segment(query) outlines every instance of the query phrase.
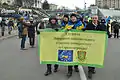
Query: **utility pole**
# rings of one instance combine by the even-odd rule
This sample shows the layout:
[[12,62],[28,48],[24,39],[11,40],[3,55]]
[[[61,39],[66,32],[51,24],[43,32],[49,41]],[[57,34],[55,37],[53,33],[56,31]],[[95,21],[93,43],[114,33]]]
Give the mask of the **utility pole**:
[[120,9],[120,0],[118,0],[118,9]]
[[86,1],[84,0],[84,8],[86,11]]

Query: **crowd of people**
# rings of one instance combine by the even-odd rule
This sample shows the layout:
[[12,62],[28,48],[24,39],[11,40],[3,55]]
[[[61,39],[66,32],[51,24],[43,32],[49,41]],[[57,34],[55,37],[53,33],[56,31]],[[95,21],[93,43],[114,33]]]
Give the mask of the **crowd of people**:
[[[58,20],[55,15],[51,17],[50,16],[48,24],[45,25],[44,22],[38,23],[39,22],[34,22],[34,20],[31,16],[29,19],[30,20],[25,20],[24,17],[20,17],[18,20],[17,25],[19,33],[19,38],[21,38],[21,50],[26,50],[25,45],[27,35],[29,38],[29,42],[31,47],[34,48],[35,42],[35,34],[40,34],[40,29],[50,28],[55,30],[56,31],[62,30],[63,29],[68,31],[72,29],[80,30],[84,31],[89,30],[102,31],[106,31],[107,35],[108,33],[108,38],[111,38],[112,36],[112,31],[114,31],[114,38],[119,38],[119,24],[116,22],[113,26],[110,22],[110,20],[107,21],[107,23],[105,19],[98,20],[98,16],[94,16],[89,20],[85,19],[84,17],[80,17],[78,18],[76,14],[70,14],[72,15],[65,14],[62,19],[60,24],[58,24]],[[68,71],[67,76],[70,77],[72,76],[73,68],[74,67],[75,72],[79,72],[78,65],[72,66],[73,65],[69,66],[68,67]],[[96,73],[95,68],[96,67],[88,67],[88,78],[92,78],[92,75]],[[47,71],[45,72],[45,76],[47,76],[51,74],[52,72],[52,66],[51,64],[47,64]],[[59,65],[55,64],[54,67],[54,72],[57,72],[58,70]],[[13,26],[13,24],[10,19],[9,24],[9,26]],[[2,23],[3,25],[3,22]],[[112,26],[114,27],[111,27]]]
[[[49,24],[45,27],[50,28],[51,28],[57,31],[59,31],[59,29],[72,30],[70,29],[83,30],[83,31],[90,30],[100,31],[104,31],[108,34],[108,38],[111,38],[112,36],[111,30],[112,31],[110,20],[109,19],[107,23],[105,19],[101,19],[101,21],[98,20],[98,16],[93,16],[91,20],[88,20],[90,21],[84,19],[83,17],[79,18],[75,15],[77,14],[71,14],[70,16],[68,15],[64,15],[63,20],[62,20],[60,25],[58,25],[58,21],[57,21],[56,17],[51,17],[49,20]],[[88,78],[92,78],[92,75],[96,73],[95,68],[96,67],[88,67]],[[114,27],[114,36],[116,39],[116,35],[118,39],[119,35],[119,27],[118,23],[115,23],[113,29]],[[47,70],[45,74],[45,76],[47,76],[51,74],[52,73],[52,69],[51,65],[52,66],[51,64],[47,64]],[[67,76],[70,77],[72,76],[73,68],[72,64],[71,66],[68,66],[68,71]],[[58,70],[58,66],[56,63],[54,66],[54,72],[57,72]],[[75,65],[74,68],[75,72],[79,72],[78,65]]]
[[16,26],[17,23],[15,19],[10,18],[4,19],[6,18],[2,18],[2,20],[0,22],[1,35],[2,36],[6,35],[5,34],[5,31],[7,27],[8,33],[10,36],[13,29],[15,29],[13,30],[17,29],[17,24]]
[[[61,25],[58,25],[56,17],[53,17],[49,19],[49,23],[47,27],[47,28],[51,28],[57,31],[60,29],[70,30],[73,29],[86,31],[84,30],[91,30],[104,31],[108,32],[108,35],[110,35],[109,32],[109,30],[107,30],[107,26],[105,25],[105,21],[106,20],[102,19],[100,24],[98,21],[98,17],[96,16],[92,17],[92,20],[88,21],[84,21],[84,19],[82,18],[78,19],[76,15],[77,14],[71,14],[69,18],[69,15],[64,15],[63,19],[61,23]],[[95,67],[88,67],[88,77],[91,78],[92,78],[92,74],[95,74],[96,70],[95,72]],[[47,64],[47,70],[45,74],[45,76],[47,76],[51,74],[52,73],[51,68],[51,64]],[[68,71],[67,76],[70,77],[72,76],[73,68],[72,64],[71,66],[68,66]],[[57,72],[58,70],[58,66],[56,63],[54,67],[54,72]],[[79,72],[78,65],[75,65],[74,68],[75,72]]]

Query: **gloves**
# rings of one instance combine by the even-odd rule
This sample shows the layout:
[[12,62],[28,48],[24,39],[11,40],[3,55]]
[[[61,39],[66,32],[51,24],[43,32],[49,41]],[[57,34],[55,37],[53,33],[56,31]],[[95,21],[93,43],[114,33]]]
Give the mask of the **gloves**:
[[40,33],[40,31],[37,31],[37,35],[41,34]]
[[54,29],[55,31],[59,31],[59,29]]
[[67,28],[69,29],[65,29],[68,31],[72,30],[72,28]]

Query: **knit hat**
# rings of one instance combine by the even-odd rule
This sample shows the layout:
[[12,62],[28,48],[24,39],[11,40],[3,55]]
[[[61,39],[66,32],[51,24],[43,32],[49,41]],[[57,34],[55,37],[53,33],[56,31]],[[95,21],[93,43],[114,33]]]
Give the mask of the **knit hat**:
[[58,21],[56,17],[54,16],[50,17],[49,20],[50,24],[52,19],[56,20],[56,23]]
[[69,19],[69,15],[67,14],[66,14],[63,16]]
[[71,17],[73,17],[73,16],[77,18],[77,15],[75,14],[71,14],[70,18]]

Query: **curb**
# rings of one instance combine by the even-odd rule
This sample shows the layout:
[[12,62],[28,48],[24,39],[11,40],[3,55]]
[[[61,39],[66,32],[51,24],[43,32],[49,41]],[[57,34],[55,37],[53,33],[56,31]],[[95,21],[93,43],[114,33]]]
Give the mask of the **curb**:
[[16,36],[18,35],[16,34],[14,35],[8,36],[0,38],[0,41],[4,40],[15,37]]

